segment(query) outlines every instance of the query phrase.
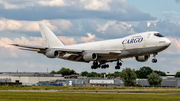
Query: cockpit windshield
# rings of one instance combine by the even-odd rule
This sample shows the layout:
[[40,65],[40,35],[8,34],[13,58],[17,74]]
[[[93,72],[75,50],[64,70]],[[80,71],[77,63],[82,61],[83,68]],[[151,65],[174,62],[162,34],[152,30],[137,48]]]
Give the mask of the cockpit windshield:
[[159,33],[154,33],[155,36],[160,37],[165,37]]

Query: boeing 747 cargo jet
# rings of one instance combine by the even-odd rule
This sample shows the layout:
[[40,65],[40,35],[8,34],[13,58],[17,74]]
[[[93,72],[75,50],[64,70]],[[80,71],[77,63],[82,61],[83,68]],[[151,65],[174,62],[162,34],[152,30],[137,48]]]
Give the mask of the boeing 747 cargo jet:
[[140,62],[144,62],[148,60],[151,54],[153,54],[153,57],[152,62],[155,63],[157,62],[156,55],[160,52],[164,50],[168,47],[169,47],[171,43],[170,40],[165,37],[158,32],[156,31],[145,32],[132,35],[122,38],[109,40],[93,42],[79,44],[71,45],[64,45],[56,36],[46,25],[45,23],[40,23],[39,26],[41,33],[43,39],[45,44],[45,47],[28,46],[24,45],[16,44],[12,44],[12,45],[20,47],[21,50],[35,51],[38,53],[43,54],[49,58],[58,58],[73,61],[81,62],[85,62],[90,63],[88,62],[93,61],[91,68],[94,69],[100,68],[104,69],[109,68],[108,62],[112,62],[117,61],[117,63],[115,67],[115,69],[120,69],[122,63],[121,59],[135,57],[136,60]]

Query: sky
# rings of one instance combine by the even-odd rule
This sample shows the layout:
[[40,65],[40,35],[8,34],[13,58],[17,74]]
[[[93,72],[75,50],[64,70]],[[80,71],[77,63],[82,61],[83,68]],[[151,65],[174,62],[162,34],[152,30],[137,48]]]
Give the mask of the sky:
[[142,32],[151,31],[158,31],[169,39],[170,39],[172,43],[170,47],[157,55],[158,62],[155,64],[151,62],[152,54],[150,58],[147,62],[137,62],[135,58],[123,59],[123,63],[122,67],[120,71],[124,68],[129,67],[133,69],[137,70],[141,67],[148,66],[155,70],[160,70],[166,72],[175,73],[180,70],[180,4],[180,0],[0,0],[0,68],[0,72],[49,72],[53,70],[57,71],[63,67],[69,68],[74,70],[79,73],[83,71],[94,72],[103,73],[101,72],[111,73],[115,72],[115,62],[109,63],[110,67],[107,69],[91,69],[92,62],[88,63],[75,62],[59,59],[50,59],[43,55],[35,52],[24,51],[20,50],[16,47],[8,45],[13,43],[20,44],[35,46],[44,46],[43,41],[39,30],[38,23],[45,22],[47,25],[58,37],[61,40],[67,45],[90,42],[111,39],[121,38],[130,35]]

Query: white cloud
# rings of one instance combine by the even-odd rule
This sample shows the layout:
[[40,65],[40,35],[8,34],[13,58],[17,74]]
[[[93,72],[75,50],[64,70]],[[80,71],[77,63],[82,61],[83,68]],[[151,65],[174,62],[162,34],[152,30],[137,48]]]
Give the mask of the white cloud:
[[[9,3],[7,0],[0,0],[0,4],[4,5],[4,8],[7,9],[20,9],[25,8],[30,6],[34,6],[34,4],[33,0],[31,0],[31,2],[28,1],[24,3],[14,4]],[[13,0],[13,2],[19,2],[19,0]]]
[[84,7],[84,8],[88,10],[92,10],[105,11],[109,11],[110,9],[110,7],[108,3],[112,2],[112,0],[81,0],[80,2]]
[[8,44],[21,44],[33,46],[43,46],[43,42],[42,38],[38,37],[31,37],[30,39],[24,38],[26,37],[16,38],[13,39],[1,37],[0,40],[0,47],[1,51],[0,54],[0,58],[6,58],[11,57],[15,58],[24,57],[30,57],[30,56],[27,52],[23,51],[21,51],[16,47]]
[[1,28],[0,26],[0,31],[6,31],[4,30],[15,31],[15,30],[22,31],[38,31],[39,30],[38,23],[39,22],[31,21],[21,21],[6,19],[0,19],[0,24]]
[[165,50],[164,53],[169,54],[180,54],[180,38],[178,38],[168,37],[168,38],[171,42],[170,48],[169,46],[168,49]]
[[71,45],[76,44],[76,42],[74,38],[72,37],[61,36],[57,37],[66,45]]
[[127,32],[133,34],[131,33],[136,33],[132,30],[134,29],[130,27],[133,26],[131,24],[127,24],[126,22],[110,21],[108,21],[105,25],[101,26],[103,25],[96,25],[98,26],[97,31],[99,32],[106,33],[106,32],[111,30],[112,33],[114,33],[112,31],[115,31],[119,33],[120,34],[124,34],[124,32]]
[[92,33],[87,33],[88,37],[82,37],[80,38],[81,42],[93,42],[95,38],[95,35],[90,34]]
[[8,45],[11,44],[21,44],[35,46],[42,46],[43,45],[43,41],[42,38],[38,37],[30,37],[30,39],[28,39],[22,36],[21,38],[17,38],[13,39],[1,37],[0,40],[0,47],[2,47],[14,49],[14,46]]
[[155,20],[157,21],[147,21],[147,27],[148,27],[152,24],[154,24],[156,27],[156,23],[160,20]]
[[42,1],[38,1],[39,4],[43,6],[66,6],[69,5],[65,3],[64,0],[45,0],[47,1],[44,0]]
[[51,30],[55,31],[59,31],[60,34],[61,32],[61,31],[65,30],[69,30],[71,26],[72,27],[73,26],[69,20],[60,19],[54,20],[50,20],[34,21],[24,21],[16,20],[6,19],[2,18],[4,19],[0,19],[0,31],[8,31],[6,32],[10,31],[27,32],[38,31],[39,33],[39,28],[38,23],[44,22]]

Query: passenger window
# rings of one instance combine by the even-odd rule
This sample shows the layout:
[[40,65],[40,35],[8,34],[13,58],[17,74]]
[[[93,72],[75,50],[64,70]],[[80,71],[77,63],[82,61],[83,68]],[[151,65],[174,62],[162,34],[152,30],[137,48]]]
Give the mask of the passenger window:
[[165,37],[159,33],[154,33],[155,36],[160,37]]

